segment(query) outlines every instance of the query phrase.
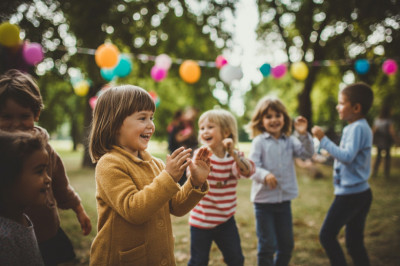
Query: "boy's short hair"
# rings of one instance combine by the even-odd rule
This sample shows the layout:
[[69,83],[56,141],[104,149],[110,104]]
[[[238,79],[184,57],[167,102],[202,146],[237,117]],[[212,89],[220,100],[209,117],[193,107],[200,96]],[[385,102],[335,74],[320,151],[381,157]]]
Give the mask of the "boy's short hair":
[[117,136],[125,118],[136,112],[145,111],[155,111],[155,102],[147,91],[137,86],[129,85],[122,85],[107,89],[97,100],[93,113],[92,127],[89,137],[89,153],[93,163],[97,162],[103,155],[111,150],[113,145],[117,145]]
[[360,82],[349,85],[340,91],[340,93],[344,94],[352,105],[359,103],[361,107],[361,111],[362,115],[366,115],[371,107],[372,106],[373,98],[373,92],[370,86],[364,83]]
[[46,137],[41,133],[36,131],[30,132],[21,132],[23,131],[9,132],[0,130],[0,189],[7,189],[11,185],[17,182],[19,174],[21,173],[25,159],[29,156],[34,152],[41,149],[45,149],[46,145]]
[[0,76],[0,109],[4,107],[5,103],[8,99],[12,99],[17,103],[22,106],[31,108],[35,116],[39,115],[40,111],[44,108],[43,101],[40,92],[39,88],[34,79],[30,75],[15,69],[12,69],[7,71],[7,72]]

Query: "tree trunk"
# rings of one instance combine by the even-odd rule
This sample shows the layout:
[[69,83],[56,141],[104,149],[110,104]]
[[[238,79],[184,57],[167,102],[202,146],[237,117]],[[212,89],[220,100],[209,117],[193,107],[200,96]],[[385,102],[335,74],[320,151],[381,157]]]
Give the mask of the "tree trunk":
[[298,97],[299,105],[299,114],[305,117],[308,121],[308,129],[310,130],[312,126],[312,110],[311,97],[310,97],[314,82],[315,82],[316,76],[318,72],[318,68],[311,66],[310,69],[309,74],[306,80],[305,81],[303,90],[299,93]]

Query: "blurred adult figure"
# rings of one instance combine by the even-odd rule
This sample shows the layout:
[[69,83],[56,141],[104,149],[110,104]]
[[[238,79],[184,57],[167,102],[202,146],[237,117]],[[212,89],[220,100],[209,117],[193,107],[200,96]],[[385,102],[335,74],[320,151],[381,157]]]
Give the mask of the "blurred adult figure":
[[397,139],[391,116],[391,111],[389,105],[384,105],[381,110],[379,117],[375,120],[372,128],[373,134],[373,141],[377,148],[377,154],[375,162],[373,169],[373,177],[376,177],[377,175],[383,152],[385,153],[384,172],[385,177],[389,178],[390,174],[391,152],[391,148],[393,144]]

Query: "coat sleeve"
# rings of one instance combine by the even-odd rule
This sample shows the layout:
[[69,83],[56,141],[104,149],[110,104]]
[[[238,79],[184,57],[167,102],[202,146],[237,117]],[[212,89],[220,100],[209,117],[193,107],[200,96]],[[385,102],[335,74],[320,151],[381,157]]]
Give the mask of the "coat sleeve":
[[168,204],[170,199],[179,191],[179,187],[168,173],[164,170],[142,189],[140,191],[134,181],[143,178],[150,178],[148,173],[144,171],[137,171],[137,176],[130,176],[128,166],[121,162],[119,158],[108,156],[103,156],[98,163],[96,167],[97,201],[102,201],[109,206],[127,221],[133,224],[141,224],[147,221],[160,209],[166,204]]
[[52,186],[53,193],[57,203],[57,207],[61,209],[72,209],[79,205],[81,201],[78,195],[70,184],[62,161],[60,157],[52,147],[48,144],[46,148],[49,154],[50,162],[49,167],[52,169],[49,169],[49,175],[52,180],[51,186]]

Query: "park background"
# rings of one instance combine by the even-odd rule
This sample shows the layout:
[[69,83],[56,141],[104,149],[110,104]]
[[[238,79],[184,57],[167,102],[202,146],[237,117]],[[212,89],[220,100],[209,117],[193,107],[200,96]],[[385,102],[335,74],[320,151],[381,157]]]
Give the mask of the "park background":
[[[30,73],[37,79],[45,104],[38,124],[48,130],[67,167],[71,182],[82,197],[91,217],[95,221],[94,177],[93,166],[87,153],[87,137],[92,115],[91,100],[109,85],[136,84],[153,93],[158,103],[155,118],[156,132],[153,138],[155,144],[154,155],[165,158],[166,150],[167,126],[176,110],[190,106],[198,108],[201,112],[216,107],[231,110],[238,118],[241,146],[248,153],[249,137],[242,127],[249,121],[256,102],[264,95],[273,95],[281,98],[292,116],[303,115],[310,121],[309,125],[321,125],[334,141],[339,141],[344,122],[339,121],[335,108],[339,89],[353,82],[362,81],[371,85],[375,95],[374,104],[367,118],[370,124],[383,108],[390,108],[397,133],[400,125],[400,74],[395,67],[389,71],[385,66],[389,59],[393,68],[400,61],[400,3],[396,0],[373,1],[273,0],[260,1],[246,0],[156,0],[152,1],[118,0],[79,1],[75,0],[2,0],[0,4],[0,22],[17,26],[19,40],[9,43],[3,27],[0,31],[0,74],[13,67]],[[294,201],[296,248],[292,262],[296,265],[325,265],[327,261],[318,242],[318,231],[328,207],[333,199],[329,165],[320,165],[325,178],[313,179],[311,174],[299,169],[300,197]],[[386,181],[381,176],[371,181],[375,195],[366,233],[368,246],[372,253],[374,265],[399,265],[399,181],[398,156],[393,148],[392,176]],[[252,209],[248,199],[250,181],[243,180],[239,186],[238,219],[247,262],[254,266],[256,242]],[[102,68],[95,59],[95,54],[103,43],[110,43],[130,59],[131,69],[127,75],[110,77],[101,72]],[[87,263],[89,246],[94,233],[89,237],[81,238],[75,222],[68,219],[70,214],[62,212],[63,226],[69,227],[82,264]],[[173,219],[177,238],[177,261],[186,261],[189,247],[187,218]],[[173,62],[164,79],[158,79],[150,73],[159,54],[167,54]],[[201,76],[194,82],[188,82],[179,70],[186,60],[191,60],[201,68]],[[24,49],[34,43],[39,44],[44,54],[40,62],[28,62]],[[301,61],[308,69],[277,73],[273,69],[289,69]],[[228,64],[221,68],[214,62],[221,54]],[[217,266],[221,258],[213,252],[213,260]],[[227,65],[236,72],[227,72]]]

